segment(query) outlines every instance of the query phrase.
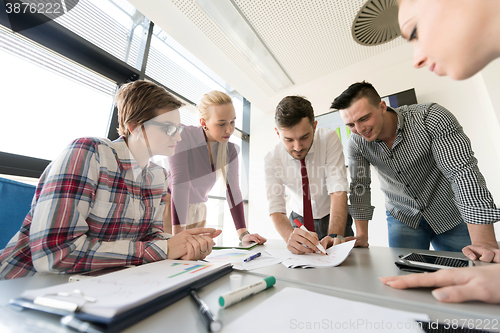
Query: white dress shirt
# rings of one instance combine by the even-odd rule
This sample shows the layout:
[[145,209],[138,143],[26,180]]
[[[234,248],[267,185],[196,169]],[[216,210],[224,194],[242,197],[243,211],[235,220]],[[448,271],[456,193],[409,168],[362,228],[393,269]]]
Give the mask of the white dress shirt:
[[[305,158],[306,167],[309,180],[312,209],[314,219],[321,219],[330,213],[330,194],[339,191],[347,192],[348,185],[342,145],[336,132],[332,130],[319,128],[315,131],[313,143]],[[281,141],[264,157],[265,163],[265,180],[267,197],[269,204],[269,214],[278,213],[286,213],[285,186],[291,194],[291,209],[303,217],[303,197],[300,160],[294,159],[286,150]]]

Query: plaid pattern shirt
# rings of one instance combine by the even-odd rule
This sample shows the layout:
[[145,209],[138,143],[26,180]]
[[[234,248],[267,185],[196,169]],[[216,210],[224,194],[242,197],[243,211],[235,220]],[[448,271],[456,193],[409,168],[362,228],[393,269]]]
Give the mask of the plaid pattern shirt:
[[9,279],[32,275],[36,273],[73,273],[115,266],[136,265],[166,259],[168,234],[163,234],[163,214],[166,196],[166,170],[152,163],[141,169],[130,152],[122,136],[112,142],[106,139],[86,138],[78,139],[71,143],[62,154],[50,164],[44,172],[37,187],[30,211],[26,217],[20,230],[11,240],[0,255],[0,279]]
[[428,104],[404,106],[396,109],[388,108],[388,112],[396,112],[398,119],[396,137],[391,149],[383,140],[368,142],[358,135],[351,135],[348,142],[348,163],[351,176],[349,211],[353,218],[359,220],[371,220],[374,208],[370,200],[370,163],[378,171],[381,187],[386,199],[386,209],[395,219],[417,230],[423,216],[435,232],[439,234],[451,229],[463,221],[475,224],[491,224],[500,219],[500,210],[496,208],[491,194],[487,188],[485,180],[478,168],[470,142],[457,120],[448,110],[437,104]]

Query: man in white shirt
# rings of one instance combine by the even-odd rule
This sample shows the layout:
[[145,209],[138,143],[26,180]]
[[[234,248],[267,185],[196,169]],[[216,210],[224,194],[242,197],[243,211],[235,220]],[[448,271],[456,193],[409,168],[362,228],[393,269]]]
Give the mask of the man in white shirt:
[[[344,242],[343,236],[353,236],[351,217],[346,227],[347,216],[347,192],[348,186],[342,145],[335,131],[324,129],[316,129],[317,123],[314,119],[314,113],[311,103],[305,98],[298,96],[287,96],[277,105],[275,117],[276,132],[281,141],[265,157],[265,182],[270,215],[275,227],[287,244],[287,248],[292,252],[298,254],[317,252],[317,246],[320,239],[324,248]],[[293,220],[297,219],[304,224],[304,215],[301,165],[303,159],[305,163],[309,183],[311,207],[315,230],[309,230],[316,233],[311,235],[298,227]],[[291,194],[290,204],[292,211],[288,219],[286,213],[285,187]]]

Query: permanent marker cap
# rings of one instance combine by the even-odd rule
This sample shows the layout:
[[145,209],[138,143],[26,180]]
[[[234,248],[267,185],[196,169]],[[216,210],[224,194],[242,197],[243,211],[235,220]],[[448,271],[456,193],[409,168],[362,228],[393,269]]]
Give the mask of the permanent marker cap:
[[297,219],[294,220],[294,221],[299,228],[301,228],[302,227],[302,223]]
[[264,279],[264,280],[266,283],[266,289],[271,287],[272,286],[276,283],[276,280],[274,276],[270,276]]

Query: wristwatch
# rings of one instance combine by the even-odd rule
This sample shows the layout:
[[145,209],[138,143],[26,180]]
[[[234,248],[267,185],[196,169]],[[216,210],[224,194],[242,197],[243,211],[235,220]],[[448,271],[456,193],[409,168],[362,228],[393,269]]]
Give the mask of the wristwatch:
[[331,234],[327,235],[330,236],[332,238],[337,238],[341,240],[341,241],[345,241],[345,238],[343,236],[336,234]]
[[248,234],[251,234],[247,231],[244,231],[239,237],[240,242],[242,242],[243,237]]

